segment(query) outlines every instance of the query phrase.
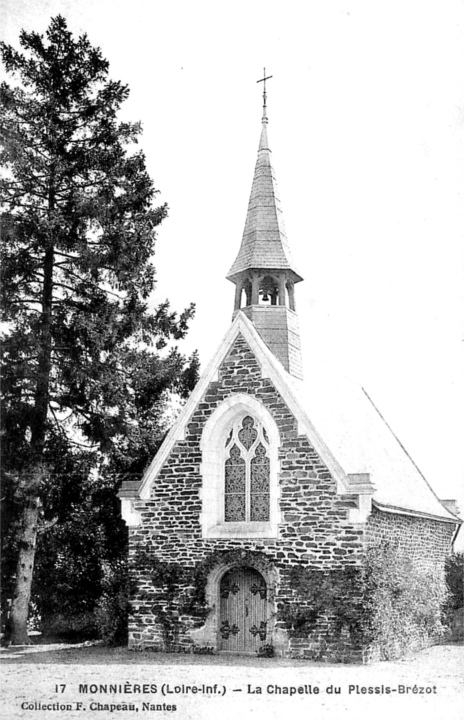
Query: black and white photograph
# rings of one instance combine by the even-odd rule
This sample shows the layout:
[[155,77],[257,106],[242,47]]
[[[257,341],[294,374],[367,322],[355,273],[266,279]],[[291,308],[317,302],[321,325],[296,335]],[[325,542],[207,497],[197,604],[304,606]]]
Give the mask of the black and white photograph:
[[0,9],[1,415],[1,715],[7,720],[130,720],[137,718],[297,720],[448,719],[464,717],[464,46],[464,0],[287,0],[237,0],[233,3],[196,0],[2,0]]

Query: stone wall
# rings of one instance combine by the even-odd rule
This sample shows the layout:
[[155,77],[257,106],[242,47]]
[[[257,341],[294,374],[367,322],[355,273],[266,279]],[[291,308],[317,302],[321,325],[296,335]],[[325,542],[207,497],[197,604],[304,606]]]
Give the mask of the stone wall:
[[[130,554],[138,587],[137,595],[133,603],[133,614],[130,624],[130,645],[162,645],[162,629],[156,621],[153,610],[156,593],[149,573],[137,564],[137,554],[141,551],[165,563],[179,563],[193,568],[214,553],[236,550],[261,553],[272,560],[279,578],[275,590],[275,605],[291,597],[287,581],[287,570],[295,565],[325,569],[361,564],[364,548],[364,529],[349,523],[344,498],[336,494],[336,482],[305,436],[298,436],[297,422],[270,380],[261,376],[261,369],[245,341],[239,336],[221,366],[217,381],[211,383],[188,424],[185,438],[176,444],[155,482],[149,501],[135,501],[135,509],[141,513],[141,525],[130,529]],[[200,472],[201,459],[200,442],[202,429],[209,416],[222,401],[234,392],[251,393],[268,409],[278,426],[281,442],[279,453],[280,465],[280,493],[281,525],[279,538],[204,539],[200,522],[202,478]],[[184,617],[178,639],[179,645],[188,645],[191,640],[191,621]]]
[[388,542],[397,544],[414,564],[416,568],[424,572],[431,571],[444,573],[444,562],[451,552],[452,543],[456,528],[452,523],[442,522],[428,518],[415,517],[382,511],[373,506],[372,512],[368,520],[366,530],[366,541],[369,546]]
[[[382,512],[374,508],[366,526],[348,522],[348,505],[343,496],[337,495],[336,482],[306,436],[298,435],[297,423],[281,396],[268,378],[263,378],[259,363],[240,334],[220,367],[217,380],[210,384],[188,423],[184,438],[177,442],[155,480],[149,500],[137,500],[134,504],[141,517],[140,526],[130,528],[130,558],[137,587],[129,629],[130,645],[165,649],[168,645],[186,649],[194,645],[215,645],[217,632],[211,612],[206,622],[185,609],[184,601],[194,590],[191,579],[180,580],[176,592],[168,602],[162,599],[161,590],[154,585],[151,565],[140,561],[140,554],[166,566],[178,566],[195,571],[213,557],[227,559],[228,555],[242,553],[244,561],[252,555],[259,559],[258,565],[272,567],[272,597],[276,611],[284,604],[298,601],[290,581],[292,567],[323,571],[360,567],[364,561],[366,546],[395,539],[399,541],[420,569],[442,568],[444,556],[448,554],[453,525],[436,521]],[[266,407],[278,427],[281,443],[279,451],[280,528],[277,537],[204,537],[200,520],[202,509],[202,488],[200,440],[205,423],[217,407],[233,393],[249,393]],[[281,620],[273,619],[272,640],[281,653],[333,660],[361,660],[366,658],[365,649],[353,647],[347,628],[334,632],[331,614],[322,614],[307,637],[289,637]],[[163,610],[163,601],[169,612]]]

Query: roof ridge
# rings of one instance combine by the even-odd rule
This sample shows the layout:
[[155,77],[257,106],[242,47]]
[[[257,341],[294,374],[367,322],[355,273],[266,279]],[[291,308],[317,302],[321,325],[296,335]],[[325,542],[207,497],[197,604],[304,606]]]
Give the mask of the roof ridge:
[[449,511],[438,496],[417,464],[407,450],[385,418],[362,385],[360,385],[360,388],[367,398],[394,438],[423,480],[436,499],[450,516],[452,518],[458,517]]

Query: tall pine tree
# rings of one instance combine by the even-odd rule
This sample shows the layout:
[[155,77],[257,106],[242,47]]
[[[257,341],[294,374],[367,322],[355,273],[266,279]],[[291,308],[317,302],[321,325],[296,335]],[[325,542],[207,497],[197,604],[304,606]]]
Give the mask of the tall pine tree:
[[17,567],[10,614],[11,643],[28,642],[26,626],[37,537],[43,513],[59,517],[61,504],[73,483],[70,467],[87,478],[96,462],[117,470],[139,471],[163,432],[161,417],[166,391],[176,390],[185,396],[196,379],[197,357],[186,358],[176,349],[165,348],[170,339],[184,338],[193,307],[176,316],[165,302],[150,313],[148,303],[155,281],[152,263],[156,228],[166,216],[167,207],[153,207],[156,191],[146,170],[144,154],[134,148],[141,131],[140,124],[118,122],[117,113],[128,95],[128,87],[108,78],[108,63],[85,35],[75,39],[60,15],[52,20],[45,37],[23,31],[20,37],[22,53],[2,43],[1,54],[7,72],[17,80],[15,86],[2,83],[0,124],[3,173],[1,183],[3,243],[2,258],[2,302],[6,329],[3,347],[3,470],[10,500],[21,512],[13,514],[14,546],[17,553]]

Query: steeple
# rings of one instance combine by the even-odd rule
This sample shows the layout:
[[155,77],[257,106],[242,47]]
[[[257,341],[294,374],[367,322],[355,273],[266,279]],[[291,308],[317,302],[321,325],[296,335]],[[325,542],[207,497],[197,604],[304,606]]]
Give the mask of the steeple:
[[238,254],[227,276],[236,286],[234,316],[240,309],[251,320],[266,343],[289,373],[297,377],[302,377],[300,343],[297,316],[295,310],[294,285],[303,279],[295,269],[286,235],[275,176],[272,166],[267,133],[267,99],[265,81],[270,78],[265,75],[259,82],[264,82],[262,126],[257,158],[242,241]]

